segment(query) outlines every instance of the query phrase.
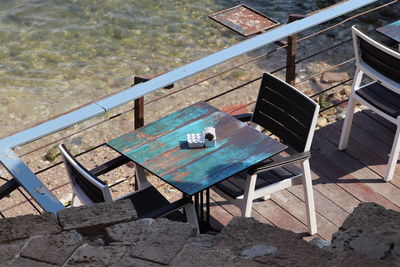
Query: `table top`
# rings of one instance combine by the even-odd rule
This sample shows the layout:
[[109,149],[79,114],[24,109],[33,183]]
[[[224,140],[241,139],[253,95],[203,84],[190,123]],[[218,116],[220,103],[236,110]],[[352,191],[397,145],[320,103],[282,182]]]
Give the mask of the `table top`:
[[384,26],[377,29],[377,31],[390,38],[400,43],[400,20],[397,21],[392,23]]
[[[110,147],[123,154],[141,166],[187,195],[193,195],[205,189],[250,167],[255,164],[284,150],[286,146],[250,127],[246,124],[210,105],[204,102],[199,102],[193,105],[171,114],[159,120],[149,124],[130,133],[114,139],[107,143]],[[214,127],[216,131],[217,143],[215,147],[192,149],[187,148],[186,133],[200,133],[206,127]]]

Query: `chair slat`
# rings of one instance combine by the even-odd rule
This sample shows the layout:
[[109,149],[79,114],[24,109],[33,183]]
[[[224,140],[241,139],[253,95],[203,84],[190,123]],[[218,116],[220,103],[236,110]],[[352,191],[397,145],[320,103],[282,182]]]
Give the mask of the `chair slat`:
[[[263,115],[265,111],[269,117],[274,118],[274,119],[279,121],[280,125],[281,124],[297,135],[302,139],[306,139],[309,131],[309,126],[311,124],[311,120],[306,121],[302,122],[298,120],[294,117],[291,115],[293,114],[288,112],[290,111],[280,109],[279,107],[275,106],[276,102],[272,103],[271,103],[267,100],[261,100],[261,101],[266,103],[267,107],[261,111],[260,111]],[[303,123],[309,124],[308,125],[304,125]]]
[[310,129],[317,107],[316,103],[288,84],[265,72],[261,85],[252,120],[253,121],[277,136],[286,144],[294,148],[299,152],[303,152],[306,144]]
[[377,71],[382,74],[399,83],[400,83],[400,60],[390,55],[370,44],[358,36],[358,41],[360,45],[361,57],[364,61]]
[[262,126],[275,135],[279,137],[282,141],[284,143],[289,145],[295,149],[300,152],[304,151],[306,140],[297,135],[284,126],[262,112],[258,111],[253,114],[253,117],[254,121],[261,121],[263,122]]

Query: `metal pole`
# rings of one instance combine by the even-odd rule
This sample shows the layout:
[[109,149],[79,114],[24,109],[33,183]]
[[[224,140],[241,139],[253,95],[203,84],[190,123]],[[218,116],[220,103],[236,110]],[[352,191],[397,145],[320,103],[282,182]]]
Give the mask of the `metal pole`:
[[[134,129],[137,129],[143,126],[144,124],[144,96],[134,100]],[[134,85],[145,82],[149,80],[150,79],[146,78],[135,76],[134,79]]]

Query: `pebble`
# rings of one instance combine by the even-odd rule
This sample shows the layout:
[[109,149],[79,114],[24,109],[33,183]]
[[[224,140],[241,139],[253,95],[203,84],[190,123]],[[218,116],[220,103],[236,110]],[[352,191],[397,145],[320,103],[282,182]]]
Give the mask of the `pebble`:
[[319,117],[317,121],[317,126],[321,128],[326,126],[327,124],[328,126],[328,123],[327,119],[323,117]]

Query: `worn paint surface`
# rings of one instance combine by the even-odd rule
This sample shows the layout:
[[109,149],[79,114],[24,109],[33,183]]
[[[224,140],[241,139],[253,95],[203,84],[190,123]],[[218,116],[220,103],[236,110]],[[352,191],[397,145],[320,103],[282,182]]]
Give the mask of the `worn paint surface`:
[[259,33],[273,27],[279,24],[278,22],[272,19],[267,17],[261,13],[258,12],[245,5],[239,5],[220,12],[218,12],[209,16],[212,19],[230,29],[244,36],[249,36],[254,34]]
[[382,27],[378,28],[377,31],[396,41],[400,43],[400,20],[397,21]]
[[[285,149],[286,146],[259,132],[227,114],[203,102],[199,102],[189,107],[174,113],[141,128],[133,132],[110,141],[108,145],[118,151],[186,194],[192,195],[205,189]],[[210,126],[216,128],[217,146],[208,148],[188,149],[186,141],[186,134],[200,132],[205,128]]]

